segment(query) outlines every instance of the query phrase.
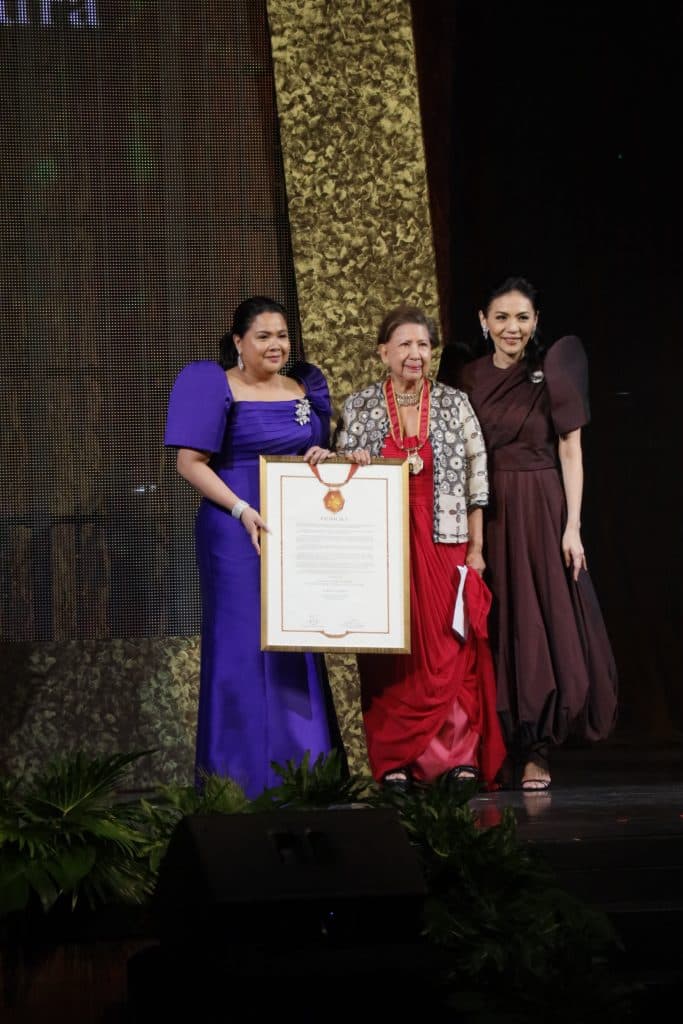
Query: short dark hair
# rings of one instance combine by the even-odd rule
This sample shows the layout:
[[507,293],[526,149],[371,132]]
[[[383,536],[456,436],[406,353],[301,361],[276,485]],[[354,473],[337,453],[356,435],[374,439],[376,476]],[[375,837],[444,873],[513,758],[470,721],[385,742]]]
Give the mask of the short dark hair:
[[237,306],[234,312],[231,328],[224,334],[219,343],[219,363],[225,370],[237,365],[237,352],[234,343],[234,336],[242,337],[249,329],[256,317],[263,313],[278,313],[287,321],[287,314],[285,308],[278,302],[267,296],[253,296],[245,299]]
[[378,329],[377,338],[377,345],[387,343],[395,330],[405,324],[415,324],[423,326],[427,329],[432,347],[438,347],[440,342],[435,322],[418,307],[410,304],[400,304],[386,313]]

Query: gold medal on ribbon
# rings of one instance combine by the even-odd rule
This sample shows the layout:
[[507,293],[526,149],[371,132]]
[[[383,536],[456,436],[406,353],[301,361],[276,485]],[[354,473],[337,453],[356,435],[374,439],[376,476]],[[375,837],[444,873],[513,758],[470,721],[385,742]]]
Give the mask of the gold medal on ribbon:
[[322,485],[328,488],[322,499],[322,503],[326,510],[333,514],[340,512],[345,504],[345,500],[341,492],[341,488],[345,486],[353,476],[358,468],[358,464],[352,464],[349,469],[345,480],[338,483],[333,483],[323,480],[316,465],[309,463],[310,468],[314,475]]
[[323,499],[323,504],[326,509],[332,513],[338,513],[344,507],[345,501],[343,496],[337,488],[328,490]]

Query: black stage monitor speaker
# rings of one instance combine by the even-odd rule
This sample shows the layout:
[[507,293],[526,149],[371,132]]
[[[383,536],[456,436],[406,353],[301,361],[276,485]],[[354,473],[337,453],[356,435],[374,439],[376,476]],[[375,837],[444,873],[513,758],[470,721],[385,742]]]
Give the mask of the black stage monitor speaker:
[[413,941],[420,933],[426,887],[419,859],[394,808],[347,808],[324,810],[283,810],[231,815],[191,815],[178,822],[161,865],[152,905],[162,942],[177,945],[262,946],[342,946],[357,943],[371,944]]

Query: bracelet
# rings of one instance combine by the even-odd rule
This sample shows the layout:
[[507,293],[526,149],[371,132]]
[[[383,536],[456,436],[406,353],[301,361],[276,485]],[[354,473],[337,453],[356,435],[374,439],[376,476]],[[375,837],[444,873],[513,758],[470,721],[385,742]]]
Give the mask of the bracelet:
[[237,519],[241,519],[243,513],[246,509],[250,507],[248,502],[242,499],[238,499],[233,506],[231,510],[231,515]]

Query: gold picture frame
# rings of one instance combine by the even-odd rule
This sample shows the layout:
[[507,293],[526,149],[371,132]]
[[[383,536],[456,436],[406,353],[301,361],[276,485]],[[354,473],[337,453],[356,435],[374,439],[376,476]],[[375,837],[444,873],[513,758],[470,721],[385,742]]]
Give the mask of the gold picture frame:
[[401,459],[376,459],[368,466],[359,466],[337,456],[313,467],[300,456],[260,456],[260,511],[269,529],[261,534],[261,650],[276,650],[410,653],[409,535],[408,526],[408,464]]

